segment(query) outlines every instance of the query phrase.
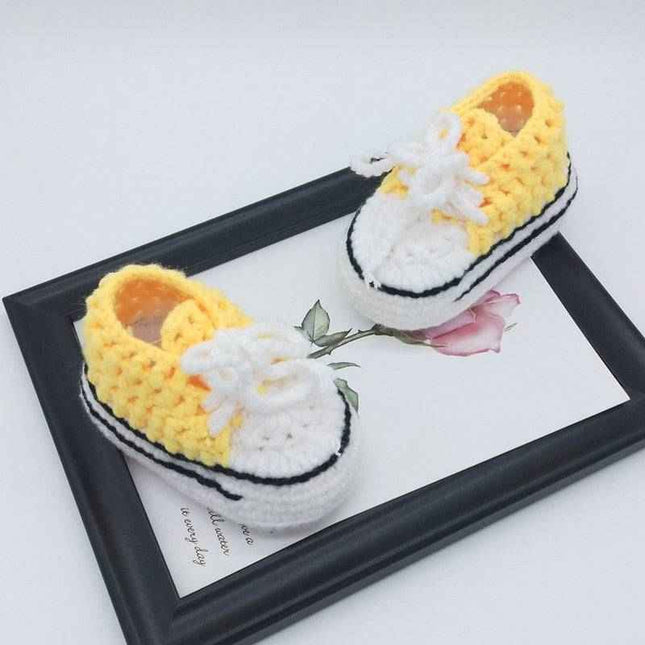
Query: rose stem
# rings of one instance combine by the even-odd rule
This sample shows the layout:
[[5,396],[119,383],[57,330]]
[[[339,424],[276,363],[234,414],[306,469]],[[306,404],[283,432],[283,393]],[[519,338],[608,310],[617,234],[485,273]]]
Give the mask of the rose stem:
[[346,337],[334,345],[328,346],[309,354],[307,358],[319,358],[331,354],[336,349],[342,346],[363,338],[375,335],[379,335],[380,331],[377,325],[367,330],[360,330],[353,334]]

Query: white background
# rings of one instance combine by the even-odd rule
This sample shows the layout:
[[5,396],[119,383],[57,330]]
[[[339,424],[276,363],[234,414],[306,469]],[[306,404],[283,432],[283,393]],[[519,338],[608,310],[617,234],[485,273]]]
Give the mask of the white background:
[[[550,81],[567,104],[571,150],[581,179],[581,190],[564,233],[640,328],[645,329],[642,187],[645,5],[641,2],[466,2],[371,3],[255,2],[42,2],[0,1],[0,293],[7,294],[343,167],[351,155],[402,137],[420,127],[431,110],[450,103],[487,76],[509,68],[525,68]],[[273,636],[268,643],[347,643],[359,635],[367,642],[505,643],[642,643],[645,559],[645,452],[622,461]],[[122,635],[6,317],[2,317],[0,496],[0,618],[5,641],[28,643],[121,643]]]

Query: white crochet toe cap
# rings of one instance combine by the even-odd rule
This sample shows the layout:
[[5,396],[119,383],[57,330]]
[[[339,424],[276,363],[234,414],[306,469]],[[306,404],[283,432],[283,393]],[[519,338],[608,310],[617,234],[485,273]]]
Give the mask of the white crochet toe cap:
[[420,207],[395,195],[376,192],[365,204],[355,219],[351,233],[351,241],[355,260],[361,268],[367,281],[409,291],[424,291],[443,284],[462,274],[475,258],[468,250],[468,239],[465,230],[451,222],[434,222],[429,214],[424,216]]
[[293,478],[320,468],[341,455],[348,438],[350,415],[347,404],[334,382],[335,374],[332,368],[320,361],[308,357],[311,343],[298,332],[288,325],[264,323],[241,328],[218,331],[212,340],[192,346],[182,355],[181,366],[188,374],[200,376],[211,389],[211,393],[204,402],[205,409],[210,413],[209,424],[211,434],[218,434],[238,412],[242,420],[232,434],[228,466],[239,473],[251,473],[258,478]]
[[233,434],[229,459],[229,467],[240,472],[251,472],[260,477],[296,477],[320,467],[333,457],[338,456],[348,438],[351,417],[348,406],[334,383],[330,368],[330,378],[321,380],[319,394],[288,408],[269,413],[247,413],[240,428]]

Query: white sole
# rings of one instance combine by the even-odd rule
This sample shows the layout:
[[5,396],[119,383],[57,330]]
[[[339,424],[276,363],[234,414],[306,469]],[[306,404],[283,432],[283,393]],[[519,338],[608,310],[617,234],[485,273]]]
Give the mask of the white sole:
[[378,288],[368,285],[360,274],[360,269],[351,252],[351,226],[340,254],[340,276],[355,308],[366,317],[384,326],[405,330],[414,330],[435,326],[447,321],[467,309],[496,285],[512,270],[552,238],[561,228],[565,214],[577,191],[578,183],[575,170],[571,165],[567,183],[552,202],[538,215],[519,228],[508,238],[495,245],[489,254],[479,259],[458,279],[423,292],[407,292],[382,285]]
[[125,454],[154,472],[183,493],[234,521],[265,530],[282,529],[311,525],[333,510],[341,503],[349,489],[357,453],[356,436],[356,414],[347,403],[345,442],[339,451],[317,469],[296,477],[274,478],[263,478],[218,467],[211,468],[167,452],[160,444],[152,443],[141,433],[130,427],[126,421],[113,415],[109,407],[98,400],[84,372],[81,378],[81,400],[93,423],[103,436]]

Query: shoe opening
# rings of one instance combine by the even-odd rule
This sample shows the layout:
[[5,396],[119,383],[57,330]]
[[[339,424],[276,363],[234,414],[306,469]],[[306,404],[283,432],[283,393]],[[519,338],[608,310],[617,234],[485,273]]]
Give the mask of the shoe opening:
[[170,312],[188,297],[177,289],[153,279],[140,278],[128,281],[117,293],[115,305],[115,311],[118,319],[134,337],[155,345],[161,345],[161,330],[164,322]]
[[495,116],[503,129],[515,136],[520,132],[532,115],[534,104],[533,97],[530,89],[525,85],[516,81],[511,81],[500,86],[478,106]]

